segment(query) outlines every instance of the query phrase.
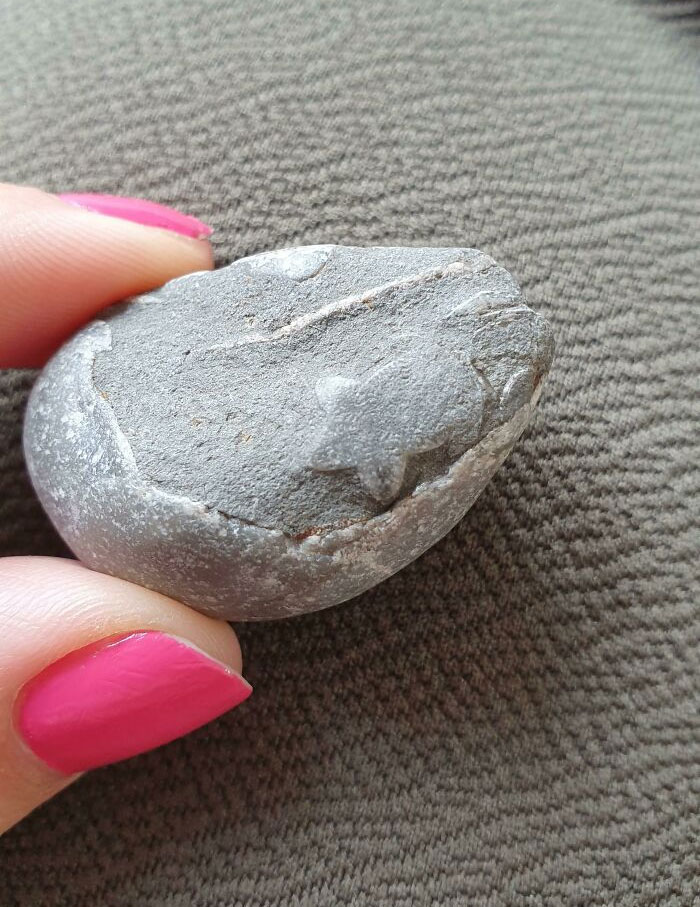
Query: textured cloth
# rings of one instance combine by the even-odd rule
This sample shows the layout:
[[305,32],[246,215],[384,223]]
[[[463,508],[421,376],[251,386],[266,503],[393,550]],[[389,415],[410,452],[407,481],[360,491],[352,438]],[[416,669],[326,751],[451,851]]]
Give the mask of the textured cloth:
[[[241,709],[161,751],[88,775],[0,841],[0,903],[5,907],[255,907],[481,905],[510,907],[690,905],[700,903],[700,761],[698,568],[700,124],[698,52],[688,3],[672,22],[668,5],[618,0],[292,0],[286,3],[58,0],[0,1],[0,174],[53,190],[118,192],[174,204],[214,225],[218,261],[294,243],[473,245],[486,250],[520,278],[531,302],[554,323],[558,352],[538,415],[508,461],[462,523],[446,539],[397,576],[345,606],[290,621],[239,627],[253,696]],[[0,535],[4,553],[60,553],[20,470],[19,419],[31,376],[17,373],[0,380]]]

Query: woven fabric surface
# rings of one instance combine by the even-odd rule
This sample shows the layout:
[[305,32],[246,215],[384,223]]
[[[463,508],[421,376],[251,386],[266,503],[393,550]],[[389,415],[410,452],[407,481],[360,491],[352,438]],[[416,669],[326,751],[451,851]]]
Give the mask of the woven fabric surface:
[[[278,2],[139,0],[0,0],[0,176],[58,191],[119,192],[173,204],[213,224],[218,263],[260,250],[301,243],[472,245],[486,250],[519,277],[533,306],[551,317],[559,350],[538,414],[512,455],[460,526],[418,561],[377,588],[340,608],[283,622],[240,627],[247,675],[256,691],[242,708],[185,739],[141,758],[91,773],[0,840],[1,907],[407,907],[473,905],[492,907],[684,907],[700,903],[699,513],[700,58],[692,20],[635,0],[293,0]],[[32,372],[0,376],[0,553],[65,554],[33,497],[22,468],[19,426]]]

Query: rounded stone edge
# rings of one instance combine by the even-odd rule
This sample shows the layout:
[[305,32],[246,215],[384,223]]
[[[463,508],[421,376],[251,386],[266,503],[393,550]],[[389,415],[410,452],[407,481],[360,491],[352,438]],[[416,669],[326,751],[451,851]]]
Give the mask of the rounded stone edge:
[[508,422],[493,431],[459,458],[442,477],[418,486],[411,495],[366,522],[300,540],[226,516],[199,502],[151,487],[140,478],[128,444],[107,401],[101,399],[92,382],[91,370],[96,352],[109,346],[109,325],[96,321],[59,351],[37,381],[30,398],[25,425],[25,451],[30,475],[45,510],[77,557],[88,566],[172,596],[212,616],[236,620],[273,619],[320,609],[354,597],[401,569],[447,533],[464,515],[510,450],[529,420],[537,397],[523,406]]
[[[131,449],[109,404],[99,396],[92,381],[92,366],[97,350],[109,348],[111,332],[107,321],[93,322],[59,350],[37,380],[29,402],[25,426],[25,451],[29,472],[43,506],[74,553],[88,566],[166,593],[212,616],[238,620],[272,619],[317,610],[352,598],[403,568],[443,536],[463,517],[525,428],[542,388],[505,423],[488,433],[436,479],[419,485],[411,494],[365,522],[300,539],[229,516],[192,499],[153,488],[140,477]],[[475,249],[441,249],[472,258],[474,269],[499,265],[489,256]],[[252,259],[272,268],[284,249],[250,256],[233,263],[229,268],[248,267]],[[172,284],[211,276],[209,271],[183,276],[146,296],[155,303]],[[325,245],[305,247],[312,256],[344,247]]]

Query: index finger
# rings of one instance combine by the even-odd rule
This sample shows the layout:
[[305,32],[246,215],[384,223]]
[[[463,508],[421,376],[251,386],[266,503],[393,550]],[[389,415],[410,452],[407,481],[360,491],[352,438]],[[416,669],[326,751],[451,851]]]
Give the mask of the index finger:
[[[176,232],[178,219],[193,221],[169,209],[161,209],[171,215],[159,220],[170,228],[152,225],[160,221],[153,217],[154,203],[104,204],[101,208],[109,217],[32,188],[0,184],[0,368],[40,366],[66,338],[104,307],[126,297],[144,292],[185,273],[212,268],[212,250],[207,240]],[[88,197],[75,196],[83,205]],[[133,220],[140,216],[143,224]]]

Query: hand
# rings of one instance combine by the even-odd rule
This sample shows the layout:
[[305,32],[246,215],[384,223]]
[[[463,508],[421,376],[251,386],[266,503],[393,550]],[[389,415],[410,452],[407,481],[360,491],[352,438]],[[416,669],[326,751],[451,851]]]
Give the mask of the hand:
[[[59,558],[15,557],[0,559],[0,833],[74,780],[81,772],[158,746],[194,729],[244,700],[252,690],[240,675],[241,650],[231,628],[162,595]],[[211,249],[205,238],[210,231],[200,222],[159,206],[105,197],[72,196],[68,201],[33,189],[0,184],[0,367],[40,366],[65,338],[107,304],[153,288],[176,276],[212,267]]]

